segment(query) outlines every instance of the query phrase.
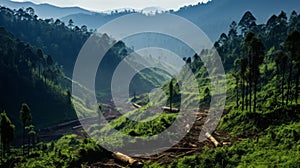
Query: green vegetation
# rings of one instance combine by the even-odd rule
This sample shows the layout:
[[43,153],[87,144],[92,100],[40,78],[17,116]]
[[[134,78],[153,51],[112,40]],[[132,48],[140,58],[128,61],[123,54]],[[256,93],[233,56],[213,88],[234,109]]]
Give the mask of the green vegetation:
[[13,125],[5,112],[1,112],[0,117],[0,128],[1,134],[2,152],[2,157],[6,157],[6,154],[9,153],[10,149],[10,144],[12,143],[14,136],[15,129],[15,125]]
[[[228,132],[234,137],[231,145],[215,148],[206,148],[198,154],[179,158],[169,165],[161,165],[154,163],[149,163],[144,167],[298,167],[300,157],[299,146],[300,138],[299,126],[300,116],[299,109],[299,64],[299,41],[300,21],[297,13],[293,11],[288,21],[285,13],[281,12],[278,16],[274,15],[268,20],[267,24],[257,25],[255,22],[255,18],[250,12],[246,12],[239,23],[234,22],[230,25],[230,29],[228,34],[223,33],[215,44],[224,64],[226,72],[228,86],[226,108],[231,109],[228,114],[224,114],[217,130]],[[193,63],[193,61],[187,61],[187,63]]]
[[110,153],[103,149],[92,140],[88,138],[81,139],[76,135],[72,134],[61,137],[58,141],[54,142],[45,143],[41,142],[37,144],[35,148],[25,157],[18,155],[21,151],[17,148],[11,149],[11,153],[6,157],[1,159],[1,166],[8,167],[13,165],[15,167],[25,167],[23,168],[32,167],[39,167],[43,168],[56,167],[80,167],[88,165],[97,161],[102,161],[107,160]]
[[[0,28],[0,71],[1,81],[0,89],[1,93],[0,100],[0,110],[3,111],[5,110],[12,121],[16,126],[16,135],[19,136],[24,130],[30,120],[30,116],[27,116],[27,109],[23,106],[21,114],[19,105],[25,102],[27,102],[30,107],[32,117],[36,119],[32,123],[37,126],[38,129],[43,127],[75,118],[75,113],[71,104],[67,103],[69,100],[66,87],[63,86],[65,79],[61,68],[52,60],[51,56],[45,55],[41,49],[36,48],[17,39],[10,33],[7,32],[4,28]],[[20,121],[20,116],[25,118]]]
[[[4,27],[6,30],[14,34],[14,36],[39,48],[48,55],[50,55],[46,62],[55,64],[56,61],[60,67],[60,71],[63,71],[66,76],[71,77],[73,73],[74,66],[79,53],[82,47],[86,41],[95,30],[88,30],[87,26],[83,25],[82,27],[75,26],[74,20],[69,20],[67,25],[59,19],[54,20],[53,18],[47,19],[39,19],[32,8],[14,10],[4,7],[0,7],[0,26]],[[114,70],[123,58],[128,54],[132,53],[134,51],[125,45],[123,41],[117,41],[113,39],[106,34],[102,34],[97,40],[101,42],[100,46],[112,46],[105,55],[99,66],[96,78],[96,87],[98,99],[110,100],[111,98],[110,94],[111,82]],[[141,88],[141,90],[135,90],[139,93],[144,93],[150,90],[154,87],[158,85],[152,77],[158,77],[155,79],[166,78],[165,75],[153,70],[146,70],[145,72],[137,74],[133,81],[132,88]],[[69,90],[71,87],[72,81],[58,79],[61,84]],[[50,77],[50,80],[57,79],[59,75],[55,75],[51,73],[43,76]],[[138,86],[144,86],[142,87],[136,87]]]
[[[205,147],[203,151],[190,156],[178,158],[168,165],[160,165],[156,163],[146,163],[145,167],[298,167],[300,163],[300,122],[299,87],[300,65],[300,16],[293,10],[289,19],[283,10],[278,16],[274,15],[264,24],[257,25],[255,17],[250,12],[246,12],[238,23],[233,21],[227,34],[223,33],[214,46],[220,55],[226,71],[227,86],[226,114],[224,114],[217,129],[229,134],[233,137],[230,145],[214,148]],[[89,138],[75,135],[65,135],[55,142],[37,142],[35,129],[74,118],[75,114],[71,103],[81,104],[83,111],[94,112],[85,108],[88,103],[77,97],[72,97],[69,89],[70,81],[64,74],[62,69],[55,61],[66,68],[69,74],[81,45],[88,37],[91,32],[87,32],[87,27],[77,28],[71,19],[66,27],[61,21],[44,20],[38,19],[31,9],[14,11],[7,8],[0,8],[0,25],[6,27],[0,29],[0,75],[4,82],[0,84],[0,92],[10,96],[0,96],[1,113],[0,117],[1,141],[1,166],[7,167],[11,165],[18,167],[83,167],[93,163],[107,160],[111,153],[103,149],[94,141]],[[149,117],[146,111],[152,104],[164,102],[171,107],[180,108],[180,101],[189,102],[194,93],[180,91],[178,84],[172,79],[161,87],[165,94],[153,96],[153,100],[149,104],[149,98],[132,87],[133,101],[143,106],[113,120],[103,128],[96,124],[90,126],[88,133],[95,134],[110,135],[109,139],[100,141],[115,148],[122,147],[126,140],[124,134],[144,138],[158,134],[170,126],[176,118],[181,117],[176,113],[162,113]],[[213,63],[209,56],[216,50],[204,49],[192,57],[183,58],[195,75],[199,85],[201,104],[201,108],[206,108],[214,94],[211,90],[209,83],[210,79],[201,58],[207,59]],[[110,89],[111,76],[118,63],[131,51],[122,41],[116,42],[101,66],[106,70],[99,74],[104,75],[106,80],[99,84],[105,86],[103,90],[97,93],[101,97],[111,98],[106,94]],[[152,78],[157,77],[163,80],[169,79],[159,71],[150,70],[137,76],[136,84],[143,87],[147,91],[157,84]],[[11,147],[16,128],[16,134],[23,132],[23,148]],[[21,41],[5,30],[7,28],[23,40],[43,49],[39,49]],[[112,44],[112,40],[105,34],[100,38],[108,44]],[[111,136],[112,128],[120,131]],[[183,79],[185,75],[183,70],[178,78]],[[134,122],[131,118],[142,120],[145,122]],[[66,45],[70,42],[74,42],[73,48]],[[31,35],[25,28],[29,28],[33,30]],[[16,107],[25,101],[20,110]],[[43,51],[51,54],[55,60],[50,56],[43,53]],[[186,99],[181,100],[181,95],[185,95]],[[160,112],[152,110],[153,115]],[[141,83],[145,78],[147,83]],[[71,56],[66,58],[69,51]]]

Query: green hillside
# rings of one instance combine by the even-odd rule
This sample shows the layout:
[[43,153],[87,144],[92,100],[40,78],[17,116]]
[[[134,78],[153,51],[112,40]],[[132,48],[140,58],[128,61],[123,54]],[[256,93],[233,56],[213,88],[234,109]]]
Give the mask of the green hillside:
[[0,69],[1,83],[0,87],[1,93],[0,100],[1,106],[0,104],[1,111],[5,110],[8,115],[17,126],[17,132],[20,132],[21,122],[19,118],[19,113],[22,103],[26,103],[30,106],[34,120],[33,123],[39,128],[76,118],[75,112],[70,102],[70,96],[68,96],[67,91],[62,84],[65,80],[64,75],[60,67],[52,60],[51,56],[44,54],[42,50],[34,47],[21,41],[1,27],[0,30],[0,48],[1,52],[0,63],[1,64]]
[[[255,16],[249,10],[241,18],[239,22],[233,21],[229,28],[228,33],[221,34],[219,40],[214,43],[214,48],[204,49],[199,53],[184,58],[186,64],[177,77],[177,83],[175,79],[169,80],[162,72],[149,69],[145,74],[141,74],[136,84],[143,87],[147,91],[155,86],[155,77],[168,81],[161,87],[162,93],[155,93],[150,98],[143,92],[133,95],[128,104],[134,102],[142,106],[112,120],[107,124],[91,122],[87,131],[91,135],[106,135],[98,139],[91,139],[85,132],[78,135],[66,135],[55,142],[32,144],[32,150],[24,153],[20,147],[12,148],[12,152],[2,149],[1,165],[7,166],[11,164],[15,167],[85,167],[97,165],[101,167],[133,167],[128,163],[121,163],[112,157],[111,153],[102,148],[97,142],[118,150],[126,145],[130,149],[139,149],[135,145],[137,141],[156,139],[158,134],[170,127],[176,119],[181,119],[182,115],[198,114],[197,119],[193,125],[180,125],[177,132],[167,134],[164,140],[178,136],[180,131],[188,131],[187,136],[169,151],[149,157],[135,157],[147,167],[183,167],[300,167],[300,108],[299,101],[300,53],[300,16],[294,10],[290,15],[282,11],[275,15],[271,16],[266,24],[257,24]],[[1,83],[0,88],[7,96],[0,97],[2,106],[16,125],[21,102],[26,101],[32,109],[33,121],[38,121],[42,127],[44,125],[39,122],[46,118],[54,122],[67,117],[72,118],[69,112],[72,108],[69,95],[66,89],[70,83],[62,85],[66,79],[63,75],[62,71],[50,58],[39,50],[18,40],[2,28],[0,39],[1,60],[0,73],[5,82]],[[207,111],[212,96],[219,96],[211,89],[210,80],[220,76],[208,76],[204,59],[209,60],[213,65],[212,57],[216,50],[219,54],[225,69],[227,86],[226,103],[223,115],[217,128],[212,134],[219,141],[219,145],[213,145],[210,141],[198,142],[199,130],[206,121]],[[116,42],[106,59],[109,64],[104,64],[107,81],[98,83],[106,86],[110,83],[113,70],[125,55],[121,51],[133,52],[122,42]],[[195,75],[198,85],[187,82],[189,88],[199,88],[199,95],[191,91],[180,90],[178,81],[186,79],[186,68],[190,68]],[[79,104],[83,112],[98,114],[86,108],[89,102],[77,97],[73,97],[73,103]],[[199,100],[199,109],[182,108],[180,102],[192,103]],[[121,110],[111,106],[102,106],[107,110],[114,111]],[[102,87],[108,89],[97,93],[100,97],[109,91],[109,87]],[[155,104],[159,107],[149,112],[145,111]],[[161,106],[170,106],[174,108],[168,109],[163,112]],[[124,143],[130,140],[127,135],[138,137],[134,140]],[[107,44],[112,41],[104,34],[101,38],[107,39]],[[105,99],[100,99],[100,104],[106,104]],[[73,32],[76,30],[71,28],[66,32]],[[138,82],[146,79],[146,84]],[[177,112],[180,107],[182,113]],[[89,95],[83,91],[82,94]],[[190,133],[187,127],[191,128]],[[113,132],[115,128],[118,132]]]
[[[228,113],[223,115],[221,122],[216,131],[229,133],[232,137],[231,145],[226,145],[219,148],[204,148],[204,150],[197,154],[176,159],[172,164],[168,165],[150,164],[144,167],[298,167],[300,158],[299,151],[300,133],[299,124],[300,118],[299,107],[299,71],[300,51],[298,46],[300,45],[300,21],[299,16],[294,10],[288,19],[287,13],[282,12],[278,15],[273,15],[266,24],[257,25],[255,17],[250,12],[246,12],[239,22],[231,22],[229,33],[223,33],[215,44],[225,66],[227,79],[227,97],[226,108],[231,110]],[[196,65],[194,61],[191,65]]]

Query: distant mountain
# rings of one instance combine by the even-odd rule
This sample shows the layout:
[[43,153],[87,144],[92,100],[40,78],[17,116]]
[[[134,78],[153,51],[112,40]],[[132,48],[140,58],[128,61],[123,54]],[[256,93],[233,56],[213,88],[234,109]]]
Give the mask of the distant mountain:
[[[254,0],[250,1],[246,0],[213,0],[206,3],[199,3],[196,5],[185,6],[176,11],[169,11],[169,12],[183,17],[191,21],[201,28],[213,41],[217,40],[220,34],[228,30],[228,25],[234,20],[239,21],[241,15],[248,10],[252,12],[257,19],[257,23],[264,23],[273,13],[278,14],[282,9],[289,14],[292,10],[299,11],[300,1],[298,0],[288,0],[284,1],[280,0]],[[58,7],[47,4],[35,4],[31,2],[13,2],[9,0],[1,0],[0,5],[15,9],[22,8],[33,7],[37,15],[42,18],[59,18],[66,23],[71,19],[79,26],[85,25],[91,29],[95,29],[108,22],[118,17],[128,14],[138,12],[149,14],[160,13],[164,11],[164,9],[157,7],[148,7],[141,10],[125,9],[106,11],[101,13],[93,12],[77,7]]]
[[[45,20],[39,19],[22,10],[18,11],[12,11],[11,9],[2,7],[4,8],[0,8],[0,26],[3,26],[7,30],[12,33],[18,38],[42,49],[46,54],[51,56],[63,69],[66,76],[71,77],[73,73],[74,66],[78,55],[82,47],[91,34],[86,27],[79,27],[74,25],[70,26],[67,26],[59,20],[43,19]],[[96,80],[98,93],[101,93],[102,98],[106,98],[109,99],[110,84],[114,70],[122,59],[128,54],[133,53],[132,49],[126,46],[124,42],[121,41],[117,42],[106,34],[101,34],[99,38],[102,46],[112,46],[105,55],[99,66],[101,69],[97,74]],[[141,88],[142,89],[131,91],[138,93],[151,90],[153,87],[158,85],[156,81],[152,81],[150,77],[157,75],[162,80],[168,77],[159,73],[151,70],[137,75],[131,87]],[[117,17],[119,14],[113,15],[106,15],[112,17]],[[68,85],[69,89],[72,86]],[[144,87],[137,87],[142,86]]]
[[58,7],[53,5],[47,4],[37,4],[30,2],[16,2],[8,0],[1,0],[0,3],[1,6],[4,6],[13,9],[17,9],[22,8],[26,9],[28,7],[32,7],[35,11],[38,16],[42,18],[54,18],[54,19],[63,17],[69,15],[82,13],[86,14],[90,14],[95,13],[78,7]]
[[298,12],[300,11],[300,0],[288,0],[284,1],[280,0],[250,0],[213,0],[205,4],[201,3],[194,6],[183,7],[179,10],[173,13],[186,18],[194,23],[204,30],[204,31],[212,40],[216,40],[222,32],[226,32],[229,30],[229,26],[232,21],[239,21],[242,15],[247,11],[251,11],[257,20],[257,25],[265,22],[274,14],[279,14],[281,10],[289,14],[294,10]]
[[[254,14],[257,19],[257,23],[262,23],[266,21],[271,15],[275,14],[279,14],[282,9],[289,14],[292,10],[299,11],[300,1],[298,0],[288,0],[284,1],[280,0],[254,0],[250,1],[246,0],[213,0],[207,3],[200,3],[196,5],[192,6],[186,6],[181,8],[177,11],[171,11],[169,12],[183,17],[191,21],[201,28],[211,39],[213,41],[217,40],[221,33],[228,31],[229,26],[232,21],[239,21],[244,13],[249,10]],[[79,25],[86,25],[90,28],[94,29],[99,27],[109,21],[118,17],[132,12],[131,10],[126,12],[115,13],[109,14],[101,14],[97,13],[91,14],[73,14],[63,17],[62,20],[66,22],[70,19],[73,19],[74,22]],[[147,10],[153,11],[153,8],[146,8],[145,11]]]

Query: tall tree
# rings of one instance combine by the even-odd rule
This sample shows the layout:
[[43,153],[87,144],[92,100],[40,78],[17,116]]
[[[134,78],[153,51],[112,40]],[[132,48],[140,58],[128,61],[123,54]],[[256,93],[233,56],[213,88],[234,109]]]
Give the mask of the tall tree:
[[8,151],[9,153],[10,144],[12,143],[14,136],[15,129],[15,125],[13,125],[11,121],[5,112],[6,111],[2,112],[1,111],[0,118],[0,124],[1,134],[2,152],[2,157],[4,157],[5,156]]
[[[248,32],[244,39],[243,46],[243,47],[245,51],[245,56],[247,57],[248,61],[248,75],[249,91],[249,102],[246,104],[249,104],[249,112],[251,112],[252,100],[252,85],[253,81],[252,80],[253,69],[252,62],[253,64],[252,59],[253,59],[252,57],[252,53],[251,53],[252,51],[250,45],[251,47],[251,41],[254,36],[255,36],[253,32],[249,32],[249,34]],[[248,92],[248,89],[247,90]]]
[[295,76],[295,86],[296,84],[295,91],[295,97],[296,103],[298,103],[299,85],[300,66],[300,47],[299,49],[300,43],[300,35],[299,31],[295,30],[288,36],[286,40],[286,44],[287,48],[290,53],[290,66],[288,84],[288,94],[292,94],[291,90],[292,74],[293,62],[295,62],[296,66],[295,65],[297,72]]
[[235,87],[236,95],[236,108],[240,107],[239,106],[239,86],[238,88],[239,84],[239,78],[240,80],[238,72],[234,72],[236,73],[233,73],[233,77],[235,78],[236,83]]
[[247,75],[246,74],[247,70],[248,62],[247,58],[242,58],[240,62],[240,72],[241,84],[242,100],[242,111],[244,111],[245,99],[245,83],[247,79]]
[[287,55],[281,50],[280,50],[275,53],[275,61],[277,65],[278,69],[277,69],[281,75],[281,95],[282,101],[281,99],[282,103],[281,105],[283,108],[284,104],[284,88],[286,68],[288,59]]
[[264,58],[264,51],[265,49],[264,45],[260,39],[255,36],[254,36],[251,41],[251,51],[253,59],[252,67],[253,71],[252,75],[254,86],[254,99],[253,112],[256,112],[257,96],[256,97],[257,91],[257,86],[260,75],[260,72],[259,68],[260,66],[263,62]]
[[250,31],[253,26],[257,24],[254,23],[256,22],[256,18],[254,17],[250,11],[247,11],[243,16],[240,21],[238,25],[239,26],[241,30],[244,35],[249,31]]
[[172,78],[169,85],[169,88],[170,100],[169,104],[170,108],[170,112],[172,112],[172,108],[173,94],[173,80],[175,79]]
[[25,147],[24,149],[25,142],[26,130],[26,126],[28,126],[32,119],[31,110],[27,104],[25,103],[23,103],[21,108],[20,111],[20,118],[22,122],[23,128],[23,156],[25,153]]
[[297,28],[298,20],[298,15],[296,11],[292,11],[292,12],[289,19],[289,31],[287,32],[292,33],[292,31],[293,31]]
[[256,104],[257,98],[256,100],[257,85],[260,74],[259,70],[259,66],[263,63],[264,57],[264,52],[265,48],[264,45],[260,39],[256,37],[254,33],[252,32],[248,32],[244,40],[243,47],[245,51],[245,53],[248,58],[248,69],[249,91],[249,112],[253,111],[252,110],[252,91],[254,92],[253,109],[254,112],[256,112]]

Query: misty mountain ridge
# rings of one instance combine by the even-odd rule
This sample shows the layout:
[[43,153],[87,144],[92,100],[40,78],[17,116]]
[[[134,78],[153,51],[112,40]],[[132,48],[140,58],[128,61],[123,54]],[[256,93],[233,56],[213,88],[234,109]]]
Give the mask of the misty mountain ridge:
[[[283,1],[279,0],[274,0],[274,3],[270,3],[266,0],[261,1],[257,0],[250,1],[242,0],[213,0],[206,3],[199,3],[196,5],[191,5],[182,7],[177,11],[171,10],[166,12],[177,15],[187,19],[194,23],[204,31],[212,41],[216,41],[221,33],[228,31],[230,23],[233,21],[238,21],[241,19],[241,15],[247,11],[251,11],[257,20],[257,24],[260,24],[266,22],[268,18],[274,14],[279,14],[283,9],[286,13],[290,13],[294,10],[299,12],[300,1],[296,0]],[[117,13],[113,13],[109,15],[105,15],[97,13],[91,14],[72,14],[61,18],[65,23],[71,19],[78,25],[86,25],[90,28],[94,29],[98,28],[104,24],[120,16],[138,11],[132,11],[128,10],[128,11]]]
[[28,1],[26,2],[19,2],[8,0],[1,0],[0,5],[2,5],[9,8],[16,9],[22,8],[27,9],[25,8],[31,7],[34,9],[36,14],[41,18],[54,18],[54,19],[63,17],[69,15],[82,13],[86,14],[90,14],[94,13],[94,12],[78,7],[60,7],[45,3],[40,4],[36,4]]
[[290,14],[292,10],[299,11],[300,1],[296,0],[280,1],[282,0],[274,0],[272,4],[265,0],[261,1],[257,0],[250,1],[242,0],[213,0],[206,3],[199,3],[196,5],[185,6],[176,11],[173,10],[167,11],[159,7],[147,7],[141,10],[131,9],[133,8],[115,9],[102,12],[93,12],[77,7],[58,7],[47,4],[39,4],[39,5],[29,2],[14,2],[7,0],[3,0],[0,4],[12,8],[17,8],[32,6],[35,10],[38,16],[42,18],[59,18],[66,23],[71,19],[73,20],[76,25],[80,26],[85,25],[92,29],[96,29],[108,22],[118,17],[132,13],[139,12],[152,15],[156,13],[168,12],[185,18],[191,21],[204,31],[212,41],[217,40],[220,34],[227,31],[230,24],[233,20],[236,21],[240,20],[240,16],[247,11],[251,11],[256,18],[258,24],[265,22],[272,14],[279,14],[281,10],[282,10]]

